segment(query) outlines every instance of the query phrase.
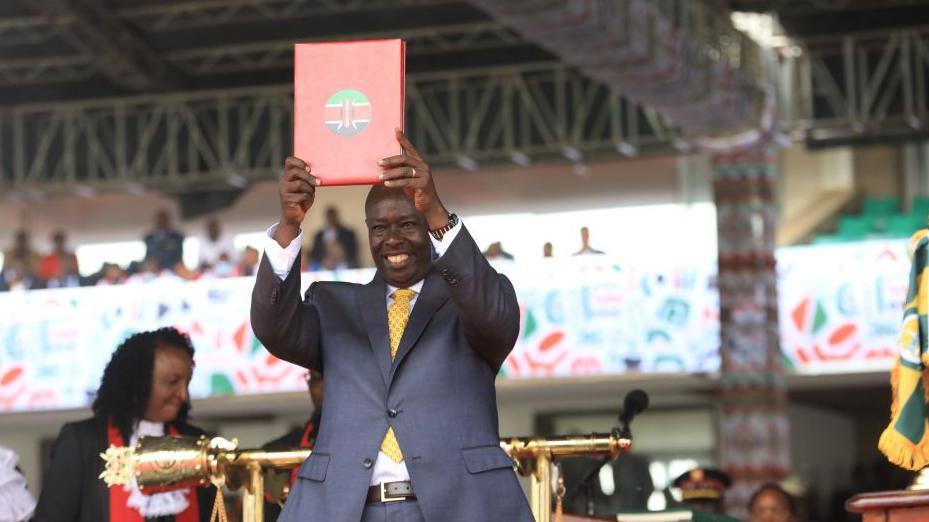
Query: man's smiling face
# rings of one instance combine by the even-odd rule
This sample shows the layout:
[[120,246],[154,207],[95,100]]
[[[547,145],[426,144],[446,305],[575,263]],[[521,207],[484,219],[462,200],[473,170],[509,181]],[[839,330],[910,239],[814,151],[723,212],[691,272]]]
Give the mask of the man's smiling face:
[[395,191],[381,188],[373,191],[366,205],[366,220],[371,254],[380,275],[389,284],[399,288],[407,288],[426,277],[432,266],[432,252],[425,221],[421,214],[416,211],[401,191]]

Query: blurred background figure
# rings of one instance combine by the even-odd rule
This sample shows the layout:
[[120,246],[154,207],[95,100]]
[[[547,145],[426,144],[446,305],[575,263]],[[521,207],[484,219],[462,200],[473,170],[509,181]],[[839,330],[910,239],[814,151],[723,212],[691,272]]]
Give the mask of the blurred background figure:
[[771,483],[761,486],[752,496],[748,505],[749,515],[748,522],[798,522],[796,503],[793,497],[779,485]]
[[349,265],[344,247],[338,242],[326,244],[324,259],[322,261],[321,268],[325,270],[336,270],[349,268]]
[[0,278],[0,291],[22,291],[45,288],[43,282],[36,277],[33,271],[29,269],[26,261],[21,258],[8,259],[10,260],[5,262],[5,267]]
[[155,229],[143,237],[146,250],[145,259],[153,259],[161,270],[170,270],[183,259],[183,247],[184,235],[173,229],[171,225],[170,215],[167,210],[160,210],[155,216]]
[[38,253],[32,248],[29,233],[26,229],[21,229],[16,232],[13,244],[4,254],[6,260],[11,260],[18,259],[24,261],[28,269],[33,270],[37,269],[40,258]]
[[6,265],[15,260],[22,261],[24,269],[31,274],[35,275],[40,259],[39,254],[33,249],[31,245],[29,232],[25,229],[21,229],[16,232],[13,245],[9,249],[4,252],[4,269],[6,269]]
[[67,246],[67,238],[66,233],[62,230],[56,230],[52,235],[52,251],[41,259],[37,273],[39,278],[49,281],[55,279],[61,279],[79,273],[79,266],[77,257]]
[[0,446],[0,522],[25,522],[31,520],[37,503],[29,491],[26,480],[17,465],[18,455],[8,448]]
[[335,207],[331,206],[325,210],[326,226],[315,235],[310,253],[311,262],[322,266],[324,260],[327,256],[327,245],[338,243],[344,253],[344,262],[347,268],[358,268],[357,240],[355,232],[349,228],[341,224],[338,211]]
[[205,266],[213,267],[223,261],[227,262],[233,259],[235,251],[232,236],[223,232],[217,219],[213,218],[206,222],[205,231],[205,235],[199,239],[199,257],[197,265],[201,270]]
[[[319,432],[323,401],[324,387],[323,374],[310,369],[306,374],[305,378],[313,410],[311,416],[302,427],[295,428],[286,434],[263,445],[263,450],[280,451],[296,448],[313,448],[316,439]],[[285,496],[296,481],[297,468],[293,468],[290,472],[276,472],[278,483],[282,483]],[[280,505],[266,496],[265,511],[265,522],[276,522],[281,510]]]
[[84,280],[79,274],[76,263],[76,258],[70,257],[64,257],[55,269],[45,281],[46,288],[69,288],[82,286]]
[[242,276],[251,276],[255,275],[260,258],[258,250],[251,246],[247,246],[244,250],[235,275]]
[[140,264],[136,265],[134,272],[130,266],[130,275],[127,277],[125,282],[134,284],[151,282],[160,277],[165,269],[163,269],[158,259],[154,257],[147,256]]
[[681,504],[685,507],[699,511],[708,513],[725,514],[725,493],[732,483],[731,477],[723,471],[711,468],[702,468],[698,467],[682,474],[673,481],[672,485],[681,490]]
[[483,254],[487,259],[500,259],[513,260],[514,256],[504,250],[500,241],[498,241],[490,244]]
[[96,285],[101,286],[117,285],[125,283],[126,278],[126,274],[120,266],[114,263],[104,263],[100,270],[96,275]]
[[581,248],[573,255],[589,255],[604,254],[604,252],[594,248],[590,244],[590,235],[588,227],[585,226],[580,229],[581,244]]
[[134,446],[141,436],[189,435],[198,436],[205,432],[189,423],[190,399],[188,388],[193,372],[194,349],[188,337],[172,327],[133,334],[117,348],[105,369],[92,408],[94,416],[83,421],[68,423],[63,426],[53,447],[50,464],[36,510],[36,521],[115,522],[143,519],[155,519],[159,522],[178,522],[190,520],[208,521],[215,489],[187,488],[143,496],[135,483],[109,488],[99,478],[105,463],[98,456],[110,446]]
[[549,258],[553,257],[553,246],[551,242],[546,242],[543,246],[543,258]]

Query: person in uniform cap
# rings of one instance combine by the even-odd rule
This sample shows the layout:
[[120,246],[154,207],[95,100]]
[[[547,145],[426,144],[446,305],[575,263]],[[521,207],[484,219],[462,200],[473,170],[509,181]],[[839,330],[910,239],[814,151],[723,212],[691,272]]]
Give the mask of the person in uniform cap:
[[682,474],[673,481],[672,485],[681,490],[682,504],[687,507],[699,511],[710,513],[724,514],[724,498],[725,492],[731,484],[731,477],[724,472],[716,469],[698,467]]
[[[312,449],[314,445],[319,430],[322,411],[323,391],[323,375],[317,371],[311,370],[306,373],[305,378],[313,409],[311,416],[306,422],[303,427],[295,428],[286,434],[263,445],[262,449],[270,451],[285,451],[295,449]],[[281,508],[276,499],[271,497],[266,491],[265,515],[264,522],[275,522],[280,515]],[[284,489],[281,500],[286,500],[286,495],[297,481],[297,468],[293,468],[286,473],[276,471],[274,475],[286,475],[286,477],[276,477],[285,481],[283,485]]]

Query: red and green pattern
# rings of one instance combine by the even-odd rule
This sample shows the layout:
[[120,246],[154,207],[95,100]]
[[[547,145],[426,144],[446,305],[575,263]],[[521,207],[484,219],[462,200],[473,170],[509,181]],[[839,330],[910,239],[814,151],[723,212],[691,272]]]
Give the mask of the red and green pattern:
[[355,89],[343,89],[335,93],[327,100],[324,110],[324,122],[331,131],[340,136],[354,136],[362,132],[370,123],[372,116],[372,107],[370,101],[362,92]]

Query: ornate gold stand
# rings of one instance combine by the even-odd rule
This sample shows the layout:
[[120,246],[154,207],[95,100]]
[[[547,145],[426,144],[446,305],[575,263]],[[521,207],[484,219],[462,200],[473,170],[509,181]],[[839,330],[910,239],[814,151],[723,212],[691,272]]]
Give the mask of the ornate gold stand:
[[[297,467],[311,454],[311,450],[273,451],[239,449],[236,438],[231,441],[218,437],[212,439],[185,437],[142,437],[135,448],[110,448],[101,456],[106,462],[106,469],[100,476],[109,486],[128,483],[134,477],[142,491],[212,484],[234,490],[244,486],[243,511],[243,522],[262,522],[266,481],[265,473],[272,470]],[[609,455],[613,458],[631,449],[632,441],[615,430],[612,434],[594,434],[583,436],[563,436],[547,438],[530,437],[502,439],[499,446],[514,460],[518,472],[531,478],[530,504],[537,522],[550,522],[552,511],[551,465],[557,457]],[[278,491],[276,487],[271,498],[286,497],[287,490]]]

